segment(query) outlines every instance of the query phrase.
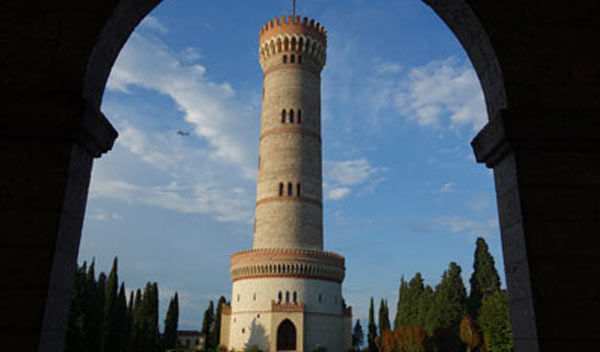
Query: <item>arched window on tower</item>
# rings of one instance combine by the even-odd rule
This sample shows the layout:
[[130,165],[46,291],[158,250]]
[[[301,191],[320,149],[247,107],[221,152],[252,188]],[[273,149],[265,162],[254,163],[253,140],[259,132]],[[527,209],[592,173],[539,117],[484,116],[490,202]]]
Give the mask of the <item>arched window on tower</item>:
[[284,108],[282,111],[281,117],[281,121],[282,123],[286,123],[286,111]]
[[283,63],[286,64],[287,62],[287,55],[283,55]]
[[281,304],[282,298],[282,293],[280,290],[278,293],[278,303]]
[[288,190],[287,194],[288,196],[292,196],[293,190],[293,188],[292,183],[289,183],[288,186]]
[[297,185],[297,196],[300,197],[301,195],[301,186],[299,182]]
[[295,55],[291,55],[290,58],[290,63],[294,64],[296,60]]
[[290,109],[289,116],[290,123],[293,124],[294,122],[294,110],[292,109]]
[[302,64],[302,55],[299,55],[298,58],[298,63],[301,64]]
[[295,290],[293,293],[293,303],[296,304],[297,304],[297,293]]
[[297,120],[298,124],[301,124],[302,122],[302,112],[299,108],[298,110],[297,115]]
[[285,184],[281,183],[279,185],[279,195],[280,197],[283,196],[284,190],[284,185]]
[[290,295],[289,291],[286,291],[286,303],[289,303],[290,301]]

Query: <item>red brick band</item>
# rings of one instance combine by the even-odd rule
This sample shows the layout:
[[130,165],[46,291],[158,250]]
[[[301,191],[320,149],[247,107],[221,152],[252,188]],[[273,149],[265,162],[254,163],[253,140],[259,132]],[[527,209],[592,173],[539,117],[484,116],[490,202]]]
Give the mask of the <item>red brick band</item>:
[[261,134],[259,140],[262,140],[263,138],[271,135],[288,133],[289,134],[300,134],[312,137],[316,139],[321,143],[321,138],[319,134],[313,131],[300,127],[283,127],[279,128],[273,128],[266,131]]
[[303,202],[313,204],[318,206],[322,208],[322,202],[319,200],[311,198],[306,197],[288,196],[281,196],[277,197],[270,197],[262,199],[256,202],[255,206],[257,207],[262,204],[279,201],[290,201]]

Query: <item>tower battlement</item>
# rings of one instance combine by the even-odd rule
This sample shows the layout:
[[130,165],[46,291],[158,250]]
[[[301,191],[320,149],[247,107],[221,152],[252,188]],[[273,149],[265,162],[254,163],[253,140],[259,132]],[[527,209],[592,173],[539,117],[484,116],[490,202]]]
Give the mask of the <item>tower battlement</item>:
[[313,19],[310,19],[306,17],[302,18],[299,16],[282,16],[273,19],[265,24],[260,30],[260,44],[261,46],[270,39],[280,34],[299,34],[309,36],[319,41],[325,48],[327,44],[327,33],[324,27]]

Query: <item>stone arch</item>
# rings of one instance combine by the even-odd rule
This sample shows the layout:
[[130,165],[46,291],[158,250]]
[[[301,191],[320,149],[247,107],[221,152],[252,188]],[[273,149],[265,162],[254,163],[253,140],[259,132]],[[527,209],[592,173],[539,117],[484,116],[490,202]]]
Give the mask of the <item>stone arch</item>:
[[297,348],[297,334],[295,325],[288,319],[286,319],[277,327],[277,334],[276,351],[295,351]]
[[[534,144],[554,127],[572,125],[559,116],[546,119],[540,112],[556,103],[572,108],[569,117],[584,119],[598,109],[590,100],[592,89],[583,86],[575,71],[569,71],[560,86],[566,94],[559,95],[543,82],[538,70],[550,70],[554,67],[571,68],[580,60],[585,64],[585,53],[594,63],[598,57],[589,48],[596,38],[588,27],[571,25],[579,20],[598,22],[597,0],[583,0],[571,8],[564,2],[539,2],[536,20],[565,24],[562,28],[544,28],[539,35],[546,43],[534,42],[536,30],[532,5],[519,0],[495,1],[439,0],[423,0],[445,21],[466,50],[481,82],[489,115],[492,121],[506,117],[515,125],[504,126],[502,121],[483,131],[494,141],[477,139],[475,144],[484,149],[477,159],[487,162],[489,155],[498,150],[515,155],[505,134],[523,129],[519,141]],[[161,0],[117,0],[108,2],[90,2],[80,8],[83,15],[95,14],[92,21],[74,21],[67,15],[60,21],[49,21],[43,25],[29,27],[31,42],[44,39],[42,31],[78,32],[79,36],[64,36],[56,40],[57,46],[78,48],[55,58],[56,64],[69,72],[40,73],[38,81],[18,70],[11,74],[12,60],[6,65],[5,87],[10,87],[12,82],[24,82],[8,92],[10,96],[45,97],[50,104],[63,103],[72,110],[64,119],[73,121],[82,140],[64,139],[86,149],[81,151],[81,166],[91,167],[92,159],[111,149],[116,134],[99,109],[108,75],[120,50],[136,26]],[[70,290],[62,282],[70,282],[77,252],[56,252],[62,243],[47,249],[40,249],[52,264],[48,272],[40,276],[40,296],[47,309],[42,309],[21,320],[39,322],[31,333],[36,345],[42,345],[47,350],[60,351],[60,330],[70,297],[65,293]],[[515,281],[509,285],[509,291],[527,305],[525,313],[513,319],[516,331],[524,331],[531,342],[537,340],[539,336],[553,335],[549,328],[538,334],[535,319],[552,309],[537,307],[534,312],[533,296],[539,296],[543,289],[544,276],[542,271],[529,274],[529,252],[538,250],[529,242],[528,233],[535,232],[521,224],[519,234],[507,239],[502,229],[503,244],[514,250],[505,254],[507,271]],[[89,175],[76,180],[65,171],[65,182],[76,182],[76,188],[84,201],[66,197],[60,201],[60,208],[75,209],[75,220],[67,225],[57,221],[56,229],[49,230],[41,229],[39,235],[52,241],[64,241],[57,236],[68,228],[71,243],[77,243],[84,211],[79,204],[85,204]],[[38,15],[27,4],[10,6],[8,15],[19,12],[19,17],[29,20]],[[9,28],[6,36],[9,47],[20,48],[14,40],[22,41],[19,28]],[[517,121],[527,119],[533,125],[549,124],[550,129],[537,131],[528,130]],[[568,204],[558,205],[562,196],[556,196],[556,201],[547,204],[545,208],[574,210],[576,206]],[[40,59],[58,51],[52,42],[39,48]],[[515,210],[520,216],[537,208],[522,200],[520,206],[532,208]],[[52,67],[33,58],[27,63],[31,68]],[[531,23],[530,33],[517,38],[523,23]],[[584,234],[598,229],[595,225],[580,226]],[[544,55],[535,55],[533,45],[549,52]],[[577,148],[570,140],[563,139],[568,148]],[[23,263],[32,268],[40,258]],[[543,45],[553,41],[556,52]],[[562,65],[552,65],[546,57],[551,57]],[[567,137],[576,135],[574,129],[564,133]],[[537,148],[547,152],[549,148],[540,143]],[[585,266],[592,273],[597,273],[597,267]],[[511,13],[512,22],[500,20]],[[67,131],[57,122],[57,132]],[[45,82],[60,82],[60,90],[54,85]],[[63,10],[55,9],[57,16],[63,16]],[[529,350],[537,349],[537,343],[532,343]],[[30,113],[24,103],[20,109]],[[577,220],[570,220],[573,226],[578,226]],[[518,172],[505,166],[504,171]],[[490,168],[497,163],[489,160]],[[51,113],[47,120],[56,119]],[[534,132],[539,132],[538,136],[529,136]],[[515,181],[517,192],[521,186]],[[76,0],[65,0],[69,5]],[[534,284],[531,279],[539,275]],[[522,264],[512,263],[518,259]],[[16,51],[16,57],[23,54]]]

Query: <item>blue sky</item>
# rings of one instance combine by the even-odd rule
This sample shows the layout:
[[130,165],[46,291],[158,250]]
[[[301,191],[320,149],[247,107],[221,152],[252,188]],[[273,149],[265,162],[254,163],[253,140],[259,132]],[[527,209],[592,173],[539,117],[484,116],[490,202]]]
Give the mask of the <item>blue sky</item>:
[[[173,0],[164,2],[144,20],[126,44],[112,72],[101,108],[121,133],[112,151],[95,162],[79,258],[79,262],[96,258],[98,269],[107,271],[114,256],[120,259],[120,276],[129,288],[141,287],[148,281],[158,281],[161,292],[161,310],[175,290],[180,294],[180,328],[199,328],[207,300],[232,294],[227,264],[231,253],[251,247],[254,208],[262,75],[258,61],[258,34],[260,26],[273,17],[290,13],[290,0],[232,1]],[[474,71],[458,41],[432,10],[417,0],[355,0],[345,1],[299,0],[298,14],[315,18],[328,29],[328,60],[322,76],[325,248],[345,255],[348,269],[343,291],[357,318],[366,319],[369,296],[388,299],[392,308],[396,305],[399,280],[420,271],[430,285],[435,285],[451,260],[462,266],[466,286],[471,273],[475,238],[485,236],[504,282],[492,173],[474,161],[469,143],[487,119],[482,93]],[[177,135],[177,130],[190,131],[190,137]]]

